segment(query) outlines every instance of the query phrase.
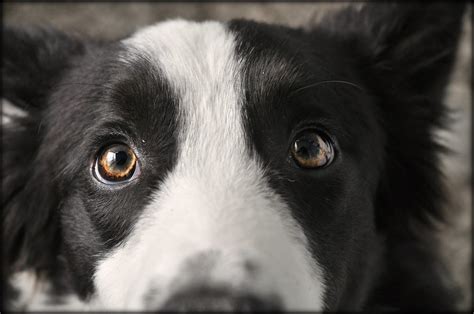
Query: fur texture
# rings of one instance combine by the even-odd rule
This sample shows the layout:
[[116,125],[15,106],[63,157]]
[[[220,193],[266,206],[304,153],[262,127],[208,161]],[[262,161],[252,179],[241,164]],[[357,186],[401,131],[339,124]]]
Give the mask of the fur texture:
[[[325,18],[315,30],[301,30],[240,20],[227,23],[170,21],[154,25],[118,42],[99,42],[74,38],[52,30],[5,28],[3,54],[3,97],[26,112],[3,125],[2,164],[3,280],[7,285],[2,309],[14,309],[22,298],[16,278],[27,278],[26,272],[33,272],[48,284],[47,294],[59,304],[66,293],[76,308],[152,310],[166,309],[285,310],[356,310],[395,309],[452,310],[457,296],[432,245],[432,232],[442,218],[443,190],[438,155],[443,151],[432,134],[445,123],[446,112],[441,100],[454,58],[464,5],[430,4],[368,4],[360,10],[349,8]],[[119,186],[108,186],[98,182],[90,172],[98,151],[106,144],[124,142],[137,153],[141,172],[135,181]],[[287,153],[296,136],[309,129],[329,136],[337,154],[330,165],[321,169],[300,169]],[[31,309],[45,309],[42,299]]]

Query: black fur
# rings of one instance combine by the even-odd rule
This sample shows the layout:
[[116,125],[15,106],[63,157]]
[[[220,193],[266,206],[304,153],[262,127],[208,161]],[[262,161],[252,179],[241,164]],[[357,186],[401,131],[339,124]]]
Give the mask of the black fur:
[[[53,271],[56,277],[64,271],[81,297],[86,297],[93,289],[91,279],[95,261],[100,257],[102,252],[115,246],[129,233],[134,221],[156,185],[171,167],[175,149],[175,104],[168,86],[151,71],[145,60],[134,64],[116,63],[121,47],[116,44],[82,43],[74,41],[63,34],[55,37],[52,31],[24,31],[6,29],[7,36],[30,39],[18,40],[24,46],[16,47],[17,41],[7,41],[4,50],[4,97],[28,111],[28,117],[17,119],[3,130],[3,205],[4,275],[29,268],[46,275]],[[114,142],[126,142],[144,152],[160,151],[147,159],[151,169],[140,183],[119,192],[103,190],[92,184],[89,165],[96,155],[98,147]],[[15,51],[32,53],[31,62],[42,62],[31,70],[29,62],[15,56]],[[161,115],[150,115],[143,104],[151,104]],[[134,204],[136,211],[128,212],[126,204]],[[99,208],[110,208],[115,213],[102,212]],[[39,82],[26,82],[23,78],[32,78]],[[53,64],[58,66],[50,69],[47,64]],[[43,69],[45,77],[39,77]]]
[[[328,287],[324,301],[328,310],[387,309],[453,310],[459,293],[442,278],[446,272],[432,244],[435,222],[442,221],[443,189],[439,160],[442,149],[433,136],[433,131],[444,126],[446,115],[442,100],[457,45],[464,5],[370,3],[360,11],[350,8],[329,16],[315,29],[306,31],[239,20],[228,24],[239,40],[238,53],[245,58],[244,82],[247,138],[252,151],[258,154],[271,171],[269,183],[289,204],[312,244],[311,250],[325,270]],[[7,29],[4,33],[2,79],[3,97],[27,111],[28,115],[3,128],[2,157],[2,205],[3,279],[13,272],[29,268],[55,279],[63,272],[81,297],[87,298],[93,290],[91,279],[95,261],[105,252],[120,243],[129,232],[149,196],[173,165],[176,149],[176,96],[161,78],[151,71],[145,59],[130,65],[117,61],[122,48],[118,43],[101,43],[79,40],[54,31]],[[116,193],[99,189],[90,179],[90,165],[98,146],[116,141],[127,142],[149,158],[153,170],[137,183]],[[326,132],[335,141],[337,156],[331,167],[316,171],[303,171],[292,164],[286,155],[289,143],[297,131],[308,126]],[[134,204],[135,212],[125,212],[125,204]],[[150,114],[151,108],[160,114]]]
[[[374,286],[369,307],[450,310],[456,301],[454,292],[443,288],[442,277],[446,272],[435,253],[429,233],[434,227],[433,220],[442,218],[443,195],[442,178],[438,165],[439,153],[443,150],[433,137],[433,130],[442,127],[446,115],[441,100],[456,50],[463,5],[448,6],[437,3],[428,8],[424,5],[375,4],[366,6],[361,12],[345,10],[324,20],[319,28],[310,32],[281,29],[276,33],[274,26],[255,24],[244,21],[234,22],[232,26],[240,36],[240,53],[247,58],[246,86],[251,147],[255,148],[277,174],[272,178],[275,188],[295,205],[291,207],[315,243],[314,252],[334,282],[329,288],[326,303],[329,308],[354,309],[364,305],[367,290],[379,276],[384,279]],[[337,137],[341,160],[325,170],[295,172],[277,152],[284,151],[292,132],[303,121]],[[354,189],[359,189],[356,199],[349,197]],[[289,91],[300,89],[296,96]],[[290,125],[286,131],[281,125]],[[345,209],[338,214],[337,208]]]
[[50,171],[39,155],[40,145],[43,139],[42,125],[41,124],[50,94],[54,86],[73,61],[75,55],[81,55],[84,50],[82,43],[57,31],[40,29],[26,29],[4,28],[3,33],[2,96],[27,111],[28,115],[24,118],[15,119],[8,128],[2,128],[2,253],[3,278],[16,271],[28,268],[32,268],[45,273],[51,271],[56,258],[55,248],[60,244],[61,238],[58,228],[57,217],[54,213],[59,203],[59,196],[56,192],[58,188],[51,179]]

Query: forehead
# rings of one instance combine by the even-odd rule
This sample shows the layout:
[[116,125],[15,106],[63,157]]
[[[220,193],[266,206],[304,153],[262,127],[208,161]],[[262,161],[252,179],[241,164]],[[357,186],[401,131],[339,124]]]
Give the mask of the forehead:
[[[235,53],[235,39],[231,32],[222,24],[215,22],[194,23],[181,20],[173,20],[143,29],[131,37],[123,41],[125,50],[120,57],[124,63],[133,65],[139,63],[145,62],[165,81],[176,99],[178,120],[187,123],[196,119],[185,119],[186,116],[192,116],[203,122],[208,122],[208,127],[212,128],[214,119],[223,118],[222,113],[227,112],[231,117],[235,106],[239,101],[239,89],[241,61]],[[200,126],[185,125],[181,122],[181,127],[193,128]]]
[[298,76],[304,77],[293,55],[285,51],[286,46],[274,42],[279,49],[274,49],[276,45],[268,45],[265,53],[261,48],[261,39],[251,35],[238,23],[227,24],[216,22],[197,23],[180,20],[172,20],[143,29],[124,41],[125,51],[120,57],[124,62],[130,64],[140,63],[144,61],[152,66],[167,82],[178,99],[179,104],[196,103],[199,99],[212,104],[216,95],[224,97],[219,101],[232,101],[244,104],[245,93],[271,94],[272,89],[277,89],[298,79]]
[[216,22],[195,23],[182,20],[174,20],[147,27],[122,42],[127,47],[122,59],[126,62],[136,62],[145,59],[156,67],[167,79],[177,93],[182,93],[186,91],[199,92],[192,88],[201,85],[205,87],[214,84],[221,85],[233,80],[238,66],[239,61],[235,55],[235,39],[233,35],[223,24]]
[[[171,20],[143,29],[121,42],[125,48],[121,53],[119,58],[123,64],[129,65],[128,79],[138,84],[153,82],[151,88],[135,88],[132,92],[140,90],[152,97],[160,97],[160,91],[156,91],[157,86],[166,85],[183,115],[183,104],[195,103],[199,100],[218,106],[213,98],[219,95],[224,98],[219,101],[231,101],[239,103],[244,115],[265,115],[260,117],[270,121],[274,117],[296,114],[293,120],[299,120],[298,113],[304,115],[309,111],[321,118],[331,116],[341,119],[352,110],[360,111],[364,108],[358,105],[366,100],[357,86],[358,81],[352,70],[352,61],[324,34],[314,33],[310,36],[302,31],[245,21],[233,21],[228,23],[210,22],[197,23],[180,20]],[[321,84],[317,89],[304,87],[324,81],[332,82],[332,84]],[[145,78],[139,81],[136,77],[145,74]],[[149,106],[148,102],[142,102],[140,106]],[[294,121],[277,121],[290,124]]]

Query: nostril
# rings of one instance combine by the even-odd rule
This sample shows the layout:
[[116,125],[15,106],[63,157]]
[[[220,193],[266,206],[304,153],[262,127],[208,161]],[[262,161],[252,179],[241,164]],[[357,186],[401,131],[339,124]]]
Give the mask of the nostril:
[[230,292],[226,290],[213,289],[205,288],[207,289],[200,288],[177,293],[167,300],[161,310],[168,311],[231,311],[239,312],[272,311],[281,311],[280,303],[277,298],[267,299],[244,293]]

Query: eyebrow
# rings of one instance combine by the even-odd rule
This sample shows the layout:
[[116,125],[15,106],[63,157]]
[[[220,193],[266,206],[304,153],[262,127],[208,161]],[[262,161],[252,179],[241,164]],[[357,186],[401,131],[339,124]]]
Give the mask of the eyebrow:
[[93,127],[96,131],[96,136],[106,136],[112,134],[116,135],[129,136],[134,136],[136,132],[132,124],[127,121],[123,119],[117,118],[112,119],[111,120],[99,123]]

